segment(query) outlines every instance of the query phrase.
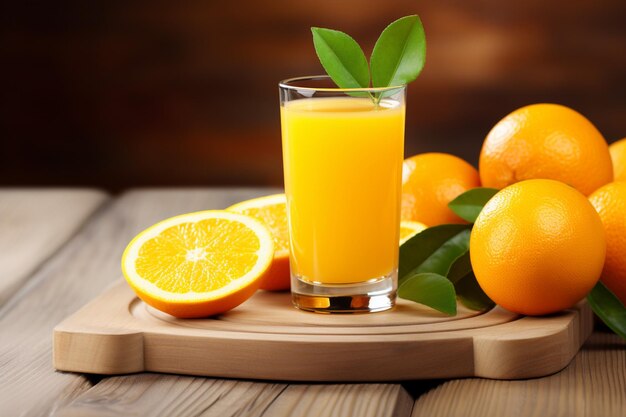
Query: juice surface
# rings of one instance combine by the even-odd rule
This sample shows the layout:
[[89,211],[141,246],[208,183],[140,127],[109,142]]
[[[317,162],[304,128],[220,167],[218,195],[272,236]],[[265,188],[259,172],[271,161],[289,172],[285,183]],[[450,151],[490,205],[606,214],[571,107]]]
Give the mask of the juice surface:
[[403,155],[405,110],[403,105],[391,100],[383,100],[377,108],[369,98],[311,98],[287,102],[281,108],[284,169],[290,227],[291,271],[306,281],[335,284],[361,282],[385,276],[396,271],[398,260],[401,177]]

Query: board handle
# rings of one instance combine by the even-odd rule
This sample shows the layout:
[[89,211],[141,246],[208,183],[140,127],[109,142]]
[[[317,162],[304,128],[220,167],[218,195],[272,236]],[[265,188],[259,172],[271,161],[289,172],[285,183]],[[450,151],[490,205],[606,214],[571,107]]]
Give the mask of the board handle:
[[101,334],[85,332],[80,333],[66,331],[58,327],[54,332],[53,355],[53,365],[57,370],[66,371],[104,374],[109,375],[134,373],[144,371],[144,349],[143,334],[139,332],[121,332],[117,334]]
[[[593,329],[593,318],[590,307],[584,300],[572,308],[549,316],[539,317],[524,317],[508,323],[487,328],[474,337],[474,376],[493,379],[523,379],[548,375],[560,371],[569,364]],[[568,326],[562,327],[563,317],[569,317]]]

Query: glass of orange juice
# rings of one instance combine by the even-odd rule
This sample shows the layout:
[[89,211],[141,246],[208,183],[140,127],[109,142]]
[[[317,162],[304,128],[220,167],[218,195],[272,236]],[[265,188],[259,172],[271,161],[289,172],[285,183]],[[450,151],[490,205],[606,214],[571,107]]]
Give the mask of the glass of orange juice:
[[285,190],[287,198],[290,246],[291,289],[294,306],[304,310],[331,313],[375,312],[392,308],[395,302],[397,282],[402,164],[403,160],[405,113],[405,86],[384,88],[352,89],[335,88],[327,75],[288,79],[279,84]]

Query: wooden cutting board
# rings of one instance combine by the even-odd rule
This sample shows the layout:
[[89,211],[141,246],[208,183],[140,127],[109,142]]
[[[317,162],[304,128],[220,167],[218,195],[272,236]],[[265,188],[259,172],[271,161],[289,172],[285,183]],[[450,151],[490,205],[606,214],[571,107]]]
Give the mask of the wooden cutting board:
[[124,281],[120,281],[60,324],[54,329],[54,366],[59,370],[100,374],[122,374],[146,371],[234,378],[305,381],[388,381],[475,376],[500,379],[516,379],[542,376],[559,371],[569,363],[592,330],[593,321],[590,309],[584,301],[569,310],[546,317],[519,316],[498,307],[481,314],[459,306],[459,315],[449,317],[417,304],[401,300],[393,311],[361,315],[324,315],[300,311],[292,307],[289,293],[260,292],[237,308],[223,315],[205,319],[177,319],[149,307],[138,299]]

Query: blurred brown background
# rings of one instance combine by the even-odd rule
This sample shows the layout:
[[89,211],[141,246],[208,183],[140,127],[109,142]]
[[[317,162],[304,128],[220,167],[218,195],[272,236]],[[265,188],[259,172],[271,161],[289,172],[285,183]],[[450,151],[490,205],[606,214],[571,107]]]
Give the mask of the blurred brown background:
[[407,120],[406,155],[432,150],[452,152],[475,164],[482,140],[493,124],[513,109],[534,102],[561,102],[587,115],[611,142],[626,135],[626,0],[430,0],[368,1],[360,0],[188,1],[50,1],[37,3],[5,0],[0,9],[1,90],[0,95],[0,185],[94,185],[117,191],[129,187],[151,185],[282,185],[282,174],[277,82],[286,77],[322,73],[312,46],[309,27],[315,25],[343,30],[355,37],[369,54],[378,34],[390,21],[407,14],[419,13],[426,27],[428,50],[426,69],[410,87]]

